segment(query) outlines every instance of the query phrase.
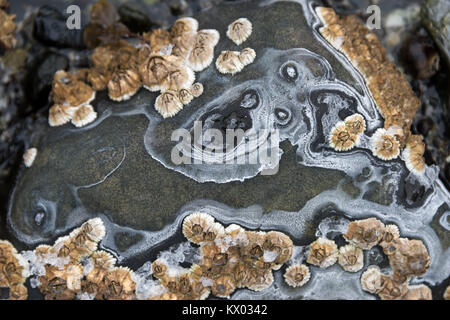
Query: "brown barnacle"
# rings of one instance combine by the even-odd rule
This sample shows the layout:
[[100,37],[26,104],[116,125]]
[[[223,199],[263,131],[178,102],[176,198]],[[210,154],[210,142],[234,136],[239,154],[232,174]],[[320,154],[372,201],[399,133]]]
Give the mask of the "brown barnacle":
[[[10,287],[10,296],[13,298],[12,294],[13,286],[23,285],[26,279],[29,275],[29,266],[27,261],[17,251],[12,244],[8,241],[4,240],[0,240],[0,287]],[[16,288],[19,290],[21,288]]]
[[381,241],[384,234],[384,229],[385,227],[383,223],[375,218],[368,218],[368,219],[352,221],[348,226],[346,234],[344,234],[344,238],[356,246],[364,250],[368,250],[379,243]]
[[52,87],[52,91],[53,101],[57,104],[70,105],[68,106],[77,107],[89,103],[95,99],[95,92],[90,86],[83,82],[78,80],[71,74],[67,72],[61,70],[55,73]]
[[182,228],[184,236],[191,242],[196,244],[200,244],[200,243],[205,241],[205,233],[214,223],[214,218],[210,215],[205,213],[199,212],[194,212],[188,216],[184,219]]
[[182,89],[178,91],[178,96],[179,100],[184,104],[182,105],[186,105],[188,104],[192,101],[194,97],[188,89]]
[[286,283],[290,286],[295,288],[296,287],[300,287],[304,285],[309,281],[310,277],[310,272],[308,267],[304,264],[295,264],[290,266],[289,266],[284,274],[284,278]]
[[413,172],[417,174],[422,174],[425,169],[425,161],[423,155],[425,151],[425,145],[422,140],[422,136],[418,135],[411,135],[407,141],[406,146],[402,153],[405,163],[405,164],[409,171]]
[[131,69],[125,70],[118,70],[113,76],[108,83],[108,92],[110,100],[119,101],[117,102],[129,100],[141,87],[142,83],[138,72]]
[[221,276],[213,280],[213,284],[211,288],[211,291],[213,295],[218,297],[225,298],[229,298],[232,293],[236,290],[236,288],[235,284],[231,275],[221,275]]
[[197,82],[198,83],[191,84],[193,85],[189,88],[189,92],[194,96],[192,97],[196,98],[202,95],[204,90],[204,88],[202,84]]
[[218,58],[217,59],[215,64],[218,71],[223,74],[230,74],[234,75],[236,73],[240,72],[244,67],[239,57],[240,56],[240,52],[236,51],[222,51]]
[[9,3],[8,0],[0,0],[0,8],[2,9],[7,8],[9,7]]
[[142,80],[143,86],[150,91],[160,91],[162,87],[168,80],[171,71],[169,64],[167,60],[167,56],[154,54],[148,55],[150,49],[146,47],[141,47],[138,52],[140,64],[139,72]]
[[211,29],[201,30],[196,34],[195,43],[189,54],[187,61],[187,65],[194,71],[198,72],[203,70],[207,68],[212,62],[214,57],[214,48],[219,40],[220,36],[217,30]]
[[443,296],[444,300],[450,300],[450,286],[447,286],[446,290],[445,291]]
[[13,14],[8,14],[4,11],[0,9],[0,46],[7,50],[15,47],[17,43],[17,39],[15,38],[13,33],[15,32],[16,28],[16,24],[14,20],[16,16]]
[[398,239],[399,239],[400,235],[398,227],[395,225],[391,224],[385,226],[384,233],[382,239],[379,244],[383,249],[386,248],[391,245]]
[[239,18],[230,24],[228,27],[226,35],[237,45],[239,45],[248,39],[252,32],[252,25],[250,21],[246,18]]
[[422,284],[420,285],[408,286],[408,290],[406,294],[404,295],[402,299],[405,300],[432,300],[432,294],[431,289],[427,286]]
[[271,286],[274,281],[274,279],[273,274],[271,269],[265,270],[259,270],[255,268],[250,268],[247,282],[243,285],[251,290],[256,291],[261,291]]
[[382,274],[378,266],[372,265],[367,268],[367,270],[362,273],[360,281],[363,290],[373,294],[377,294],[382,288]]
[[241,62],[244,67],[254,62],[254,61],[256,57],[256,52],[251,48],[244,48],[239,54],[239,58]]
[[364,258],[363,251],[359,248],[351,244],[340,247],[339,252],[338,263],[345,271],[352,272],[356,272],[362,269],[364,265]]
[[324,238],[319,238],[311,244],[310,247],[310,251],[307,260],[308,263],[318,266],[321,268],[326,268],[332,265],[337,261],[339,253],[336,243],[332,240]]
[[246,238],[248,242],[246,246],[244,246],[241,250],[243,256],[248,258],[254,261],[248,261],[253,264],[256,259],[262,261],[264,256],[264,252],[263,245],[265,240],[266,234],[265,232],[246,231]]
[[26,167],[31,167],[36,157],[37,153],[37,149],[35,148],[29,148],[24,152],[23,156],[23,160]]
[[106,273],[114,268],[116,260],[111,254],[105,251],[100,250],[92,253],[92,254],[89,258],[93,265],[91,270],[86,274],[86,280],[90,283],[89,287],[92,289],[93,286],[98,288]]
[[176,114],[183,109],[183,104],[178,97],[178,92],[171,90],[169,90],[162,93],[156,98],[155,103],[155,110],[159,112],[163,118],[172,117]]
[[57,104],[52,105],[49,110],[49,115],[48,122],[50,126],[60,126],[65,124],[71,120],[76,109],[78,108],[67,105]]
[[164,91],[168,89],[175,90],[179,90],[184,88],[188,88],[194,83],[195,79],[195,74],[193,70],[187,66],[185,64],[180,58],[173,55],[169,55],[166,59],[169,65],[169,72],[167,82],[163,82],[161,85],[161,90]]
[[421,240],[412,240],[405,238],[400,238],[392,244],[395,248],[394,252],[388,256],[390,265],[394,272],[394,277],[402,278],[412,276],[419,276],[424,275],[430,264],[430,258],[427,249]]
[[185,17],[179,19],[175,21],[171,28],[171,29],[170,33],[172,37],[175,37],[182,36],[187,33],[196,33],[198,29],[198,22],[196,19],[189,17]]
[[339,122],[331,129],[331,134],[329,138],[329,143],[331,147],[337,151],[346,151],[350,150],[355,147],[358,141],[358,135],[351,133],[349,128],[343,122]]
[[152,264],[152,272],[153,276],[157,278],[161,278],[166,275],[166,274],[168,270],[168,266],[166,262],[165,261],[161,259],[156,259]]
[[383,300],[399,300],[403,298],[401,297],[404,297],[408,290],[408,286],[405,281],[402,283],[395,281],[388,276],[382,274],[381,277],[381,290],[377,293],[379,297]]
[[15,284],[10,287],[10,295],[9,299],[12,300],[27,300],[28,296],[28,290],[26,286],[22,284]]
[[[265,239],[262,246],[264,250],[276,254],[276,258],[272,261],[264,261],[269,262],[276,264],[272,267],[276,270],[278,269],[292,257],[293,249],[293,242],[288,236],[283,233],[276,231],[270,231],[265,234]],[[270,257],[273,254],[269,254]]]
[[111,79],[113,74],[104,68],[92,68],[94,69],[89,69],[87,77],[87,80],[91,85],[94,90],[97,91],[105,90],[107,87],[108,83]]
[[101,298],[109,300],[131,300],[135,298],[135,293],[136,283],[132,280],[133,276],[132,275],[133,271],[125,267],[116,267],[107,272],[104,277],[101,286]]
[[397,158],[400,152],[400,144],[398,140],[392,135],[388,133],[388,131],[382,128],[378,128],[371,138],[371,148],[373,155],[383,160],[391,160]]
[[193,47],[193,48],[190,52],[187,60],[187,64],[193,71],[198,72],[203,70],[207,68],[212,62],[214,58],[214,49],[210,46],[198,45]]
[[53,274],[47,269],[46,275],[39,277],[39,289],[44,296],[45,300],[72,300],[76,296],[76,292],[72,290],[68,289],[66,280]]
[[356,113],[352,115],[345,118],[344,122],[350,133],[359,135],[363,133],[365,131],[366,127],[366,122],[364,118],[361,114]]
[[97,114],[94,110],[92,106],[93,105],[86,104],[77,108],[77,109],[74,113],[71,121],[74,126],[78,127],[82,127],[92,122],[97,118]]
[[160,51],[161,50],[171,44],[171,34],[167,30],[161,29],[156,29],[149,32],[143,33],[142,38],[145,42],[149,44],[151,49],[151,52],[155,53],[159,53]]

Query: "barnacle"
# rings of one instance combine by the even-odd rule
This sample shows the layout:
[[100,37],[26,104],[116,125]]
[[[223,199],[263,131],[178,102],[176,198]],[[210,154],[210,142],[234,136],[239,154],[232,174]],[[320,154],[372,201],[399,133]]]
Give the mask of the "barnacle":
[[21,299],[26,298],[27,294],[26,286],[24,290],[23,284],[29,275],[29,266],[27,261],[17,251],[9,241],[4,240],[0,240],[0,287],[10,287],[10,299]]
[[246,284],[246,287],[254,291],[261,291],[269,287],[274,281],[272,270],[260,270],[253,268],[251,268],[249,273],[249,277]]
[[384,251],[389,253],[389,263],[394,272],[394,276],[401,278],[412,276],[419,276],[424,274],[428,268],[430,263],[430,258],[427,249],[421,240],[412,240],[404,238],[400,238],[395,241],[386,249]]
[[72,124],[76,126],[77,127],[82,127],[92,122],[97,118],[97,114],[94,110],[92,106],[88,104],[84,105],[83,105],[76,110],[73,115],[71,120]]
[[386,248],[396,241],[400,236],[399,230],[397,226],[392,224],[385,226],[384,233],[382,239],[379,244],[382,248]]
[[382,288],[382,274],[378,266],[369,266],[366,271],[363,272],[361,276],[360,282],[361,282],[362,289],[368,292],[375,294],[379,292]]
[[70,121],[73,117],[74,113],[77,108],[71,106],[58,104],[55,104],[49,108],[49,117],[48,121],[50,126],[59,126],[64,124]]
[[364,258],[363,251],[359,248],[351,244],[349,244],[339,248],[339,253],[338,262],[341,267],[346,271],[352,272],[356,272],[363,268],[364,262]]
[[215,279],[214,280],[211,289],[213,295],[224,298],[229,298],[230,294],[234,292],[236,288],[235,284],[231,275],[221,275],[221,276]]
[[214,56],[214,48],[217,44],[219,40],[220,36],[217,30],[211,29],[207,29],[205,30],[200,30],[196,36],[194,45],[190,52],[187,60],[187,64],[192,70],[197,72],[203,70],[211,64],[213,60]]
[[195,212],[184,219],[183,224],[183,228],[182,226],[184,236],[191,242],[199,244],[205,240],[205,234],[208,229],[214,224],[214,218],[206,213],[199,212]]
[[425,161],[423,155],[425,151],[425,145],[422,140],[422,136],[416,135],[411,135],[407,141],[405,149],[403,151],[403,156],[405,163],[406,167],[412,172],[419,174],[423,173],[425,168]]
[[231,23],[228,27],[226,35],[237,45],[239,45],[248,39],[252,32],[252,25],[250,21],[246,18],[240,18]]
[[168,81],[168,79],[170,72],[169,64],[167,60],[167,56],[159,55],[151,55],[147,57],[145,53],[149,49],[143,46],[140,50],[142,56],[145,57],[141,65],[140,74],[143,84],[145,88],[151,91],[157,91],[161,90],[163,84]]
[[244,67],[244,66],[240,59],[240,52],[236,51],[222,51],[218,58],[217,59],[215,64],[217,69],[220,73],[225,74],[229,73],[233,75],[234,74],[240,72]]
[[331,131],[331,134],[329,138],[329,143],[331,147],[338,151],[347,151],[353,148],[358,142],[358,135],[351,132],[349,128],[343,122],[338,122]]
[[388,276],[386,275],[381,275],[381,289],[377,293],[382,300],[397,300],[402,299],[402,298],[408,291],[408,285],[404,282],[399,282],[395,281]]
[[362,249],[367,250],[378,244],[381,240],[384,234],[384,224],[380,221],[375,218],[368,218],[368,219],[353,221],[349,225],[346,234],[344,234],[344,238],[356,246]]
[[321,268],[326,268],[332,265],[337,261],[339,253],[337,246],[334,241],[324,238],[319,238],[311,244],[310,247],[310,251],[307,260],[308,263],[318,266]]
[[361,134],[365,131],[366,127],[366,123],[364,117],[361,115],[357,113],[353,114],[353,115],[346,117],[344,121],[345,125],[348,129],[348,131],[352,134],[357,134],[357,135]]
[[153,275],[158,278],[162,278],[166,273],[168,269],[167,263],[164,261],[160,259],[156,259],[152,264]]
[[197,82],[198,83],[194,83],[189,89],[189,92],[196,98],[202,95],[204,89],[202,84]]
[[254,61],[256,57],[256,52],[251,48],[244,48],[239,54],[239,58],[244,67],[254,62]]
[[186,18],[181,18],[175,21],[175,22],[171,28],[170,32],[172,37],[178,37],[190,32],[197,32],[198,28],[198,22],[196,19],[189,17],[184,17]]
[[4,10],[0,9],[0,46],[8,50],[15,47],[17,43],[17,39],[13,36],[16,29],[16,24],[14,20],[16,16],[13,14],[7,14]]
[[121,70],[116,72],[107,84],[109,96],[110,99],[116,101],[125,101],[130,99],[140,88],[142,83],[139,74],[135,71],[131,69]]
[[163,118],[172,117],[176,114],[183,109],[183,104],[178,97],[178,92],[171,90],[169,90],[164,92],[157,97],[155,101],[155,110],[159,112],[163,117]]
[[447,287],[444,293],[443,298],[446,300],[450,300],[450,286],[447,286]]
[[77,107],[86,104],[90,103],[95,97],[95,91],[88,85],[83,82],[78,80],[71,74],[61,70],[56,72],[54,78],[52,88],[53,99],[56,104],[61,104],[68,105],[73,107]]
[[35,148],[28,148],[24,153],[23,157],[24,163],[26,167],[31,167],[34,161],[37,154],[37,149]]
[[188,104],[192,101],[194,97],[191,92],[187,89],[182,89],[178,91],[178,96],[179,100],[184,104],[182,105],[186,105]]
[[388,131],[382,128],[378,128],[371,138],[371,149],[373,154],[383,160],[391,160],[397,158],[400,152],[400,144],[396,137],[388,133]]
[[403,296],[403,300],[432,300],[432,294],[431,290],[428,286],[421,284],[422,285],[408,286],[408,290],[406,294]]
[[107,271],[104,277],[100,287],[101,287],[102,298],[106,299],[115,300],[131,300],[135,298],[134,289],[135,291],[136,283],[132,279],[132,272],[134,272],[129,269],[124,267],[116,267],[111,270]]
[[144,33],[142,36],[143,40],[150,45],[151,51],[155,53],[158,53],[164,48],[171,44],[171,36],[170,32],[167,31],[162,29],[156,29],[149,32]]
[[264,261],[267,262],[272,262],[275,264],[274,269],[277,269],[291,258],[293,251],[293,243],[291,239],[286,235],[280,232],[276,231],[269,231],[266,235],[262,246],[263,250],[270,252],[275,253],[273,261]]
[[309,281],[310,277],[310,272],[308,267],[304,264],[295,264],[287,268],[285,273],[284,274],[284,278],[287,284],[292,287],[300,287],[307,283]]

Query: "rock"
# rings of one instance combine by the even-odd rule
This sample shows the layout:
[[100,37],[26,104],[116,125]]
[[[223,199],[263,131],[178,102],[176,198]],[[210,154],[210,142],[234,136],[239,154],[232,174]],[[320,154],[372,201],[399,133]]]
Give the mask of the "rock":
[[[323,208],[333,207],[336,214],[350,220],[376,217],[386,224],[395,222],[401,231],[421,239],[430,253],[432,264],[421,280],[434,285],[446,279],[449,256],[436,238],[434,229],[429,224],[439,207],[450,203],[449,195],[443,189],[434,167],[427,167],[423,175],[417,177],[407,170],[401,158],[383,161],[373,156],[368,145],[373,132],[383,125],[383,120],[359,73],[312,28],[314,14],[306,3],[280,2],[258,6],[252,1],[221,4],[198,15],[199,29],[216,29],[222,36],[215,49],[215,59],[224,50],[243,50],[225,36],[228,25],[237,18],[246,17],[252,22],[253,32],[244,45],[255,50],[256,60],[234,76],[220,74],[213,63],[205,70],[196,74],[196,80],[204,85],[204,92],[172,118],[163,119],[154,108],[157,93],[142,89],[129,100],[118,103],[110,100],[105,92],[98,92],[92,104],[98,114],[96,121],[81,129],[68,125],[58,127],[40,126],[34,130],[33,145],[39,152],[32,167],[21,170],[9,201],[7,223],[13,239],[31,247],[66,233],[92,217],[101,217],[107,232],[101,245],[116,252],[118,258],[130,263],[147,254],[154,257],[161,249],[179,241],[181,221],[187,214],[197,211],[209,213],[222,224],[238,223],[248,229],[281,230],[300,243],[317,236],[316,223],[324,218]],[[249,156],[268,150],[274,153],[275,161],[239,164],[177,163],[171,159],[184,146],[172,138],[175,129],[185,128],[190,138],[197,119],[223,130],[242,122],[246,127],[261,131],[270,129],[271,136],[280,135],[280,150],[266,144],[268,136],[246,151]],[[345,275],[345,281],[336,283],[343,271],[332,267],[322,271],[312,270],[311,283],[297,292],[266,290],[278,298],[311,298],[315,294],[332,297],[353,297],[370,298],[360,288],[360,274]],[[348,152],[338,152],[329,146],[328,140],[332,127],[347,116],[358,112],[365,118],[367,128],[356,147]],[[411,175],[420,182],[420,187],[404,186],[406,181],[414,182]],[[255,298],[260,293],[242,292],[245,298]],[[325,278],[315,283],[314,276]],[[237,160],[235,154],[227,153],[233,160]],[[280,160],[277,170],[272,167]]]
[[160,26],[157,24],[152,22],[142,11],[130,4],[123,4],[118,8],[118,12],[120,16],[120,20],[123,24],[127,26],[130,31],[136,33],[142,33],[150,30],[155,27]]
[[446,0],[428,0],[424,2],[422,9],[422,19],[424,24],[436,43],[440,50],[447,63],[447,66],[450,67],[450,2]]

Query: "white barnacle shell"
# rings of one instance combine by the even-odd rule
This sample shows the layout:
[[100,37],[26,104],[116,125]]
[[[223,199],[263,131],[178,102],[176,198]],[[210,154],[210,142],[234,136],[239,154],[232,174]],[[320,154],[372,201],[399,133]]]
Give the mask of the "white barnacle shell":
[[97,118],[97,114],[94,110],[92,106],[87,104],[88,105],[83,105],[81,106],[75,111],[71,121],[77,127],[82,127],[92,122]]
[[287,268],[285,274],[284,273],[284,278],[287,284],[292,287],[300,287],[307,283],[309,281],[310,277],[310,272],[308,267],[304,264],[295,264]]
[[361,283],[362,289],[370,293],[376,294],[377,293],[382,289],[382,274],[378,266],[369,266],[367,270],[366,271],[362,273],[360,281]]
[[244,48],[239,54],[239,58],[243,65],[245,66],[250,64],[253,63],[256,57],[256,52],[251,48]]
[[26,167],[31,167],[36,157],[37,153],[37,149],[35,148],[29,148],[24,152],[23,157],[24,163]]
[[338,263],[345,271],[352,272],[356,272],[362,269],[364,265],[364,257],[362,249],[357,247],[352,244],[348,244],[340,248],[339,251]]
[[376,156],[381,159],[386,161],[391,160],[397,158],[400,152],[400,144],[398,140],[386,130],[383,128],[379,128],[373,135],[370,140],[371,146],[371,150],[374,156]]
[[252,32],[252,25],[250,21],[246,18],[239,18],[230,24],[228,27],[226,35],[236,44],[239,45],[248,39]]
[[158,96],[155,101],[155,109],[161,114],[163,118],[171,117],[175,115],[183,109],[183,104],[178,97],[178,92],[171,90],[167,90]]

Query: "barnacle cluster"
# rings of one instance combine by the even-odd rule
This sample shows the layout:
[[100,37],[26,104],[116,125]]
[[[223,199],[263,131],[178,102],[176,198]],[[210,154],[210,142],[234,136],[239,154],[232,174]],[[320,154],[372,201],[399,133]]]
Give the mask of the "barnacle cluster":
[[332,128],[330,137],[329,138],[329,143],[331,147],[338,151],[345,151],[349,150],[353,148],[358,144],[360,137],[366,129],[366,125],[365,120],[363,116],[357,113],[347,117],[344,121],[340,121]]
[[408,286],[409,279],[413,276],[419,276],[424,275],[431,261],[426,248],[421,240],[413,240],[405,238],[401,238],[398,229],[395,225],[385,225],[375,218],[368,218],[368,219],[353,221],[349,224],[344,238],[351,242],[355,247],[366,250],[370,249],[376,245],[379,245],[388,258],[392,273],[391,275],[383,274],[377,266],[369,266],[367,270],[361,275],[361,283],[363,290],[374,294],[378,294],[381,299],[431,299],[431,292],[429,288],[424,285],[416,286]]
[[256,54],[254,50],[250,48],[245,48],[239,52],[237,51],[222,51],[216,61],[216,67],[219,72],[223,74],[227,74],[228,73],[232,75],[241,71],[246,65],[250,64],[255,60]]
[[[252,63],[256,57],[256,52],[251,48],[246,48],[240,51],[232,51],[228,50],[222,51],[217,59],[215,64],[218,71],[223,74],[229,74],[233,75],[241,71],[246,66]],[[236,44],[239,45],[246,41],[251,34],[252,30],[252,23],[246,18],[240,18],[231,23],[228,27],[226,35]]]
[[[252,290],[259,291],[268,287],[274,282],[272,270],[277,270],[292,257],[293,244],[290,238],[281,232],[273,231],[266,232],[248,231],[234,223],[225,228],[222,224],[215,222],[213,217],[205,213],[195,212],[185,218],[182,228],[184,236],[192,243],[200,245],[200,260],[198,264],[194,264],[189,270],[171,267],[163,260],[159,259],[153,262],[153,275],[158,278],[165,289],[164,294],[172,299],[204,299],[211,293],[218,297],[228,297],[238,288],[246,287]],[[163,298],[162,294],[157,298]]]
[[27,299],[28,291],[24,284],[29,274],[29,266],[27,261],[17,251],[11,243],[4,240],[0,240],[0,287],[5,287],[9,288],[10,299],[15,300],[22,300]]
[[15,16],[14,14],[9,14],[4,11],[9,5],[8,0],[0,0],[0,46],[7,50],[15,47],[17,43],[17,39],[15,38],[14,33],[16,29],[16,23],[14,22]]
[[38,246],[34,251],[24,254],[31,264],[31,274],[35,277],[34,282],[46,299],[99,299],[134,299],[135,283],[132,279],[132,271],[127,268],[115,266],[116,260],[110,253],[97,249],[98,245],[105,235],[105,228],[100,218],[94,218],[86,222],[66,236],[57,239],[53,246],[43,245]]
[[[316,11],[324,26],[319,29],[323,37],[334,47],[342,52],[362,74],[381,114],[384,118],[384,130],[372,139],[372,149],[374,154],[382,159],[392,159],[397,157],[401,148],[405,148],[411,136],[410,129],[414,115],[420,107],[420,99],[416,97],[408,82],[400,71],[387,59],[385,50],[374,33],[369,30],[359,18],[354,15],[339,17],[332,8],[318,7]],[[420,169],[423,161],[421,153],[416,151],[412,157],[408,155],[408,169],[412,167],[411,162],[415,162]],[[412,171],[422,171],[414,169]]]
[[[95,97],[95,92],[107,89],[110,100],[123,101],[130,99],[142,86],[151,91],[162,91],[155,101],[155,108],[164,118],[173,116],[194,99],[203,93],[203,85],[195,82],[195,72],[201,71],[210,65],[214,57],[214,48],[218,42],[220,36],[218,32],[212,29],[198,30],[198,21],[192,18],[181,18],[176,21],[170,31],[158,29],[147,32],[140,35],[140,43],[132,44],[124,40],[118,39],[114,41],[100,41],[101,45],[96,47],[91,56],[92,67],[88,69],[83,69],[73,72],[60,71],[55,76],[52,92],[54,104],[50,109],[49,116],[49,122],[51,126],[60,126],[71,120],[78,127],[86,125],[96,119],[96,114],[90,103]],[[92,19],[91,23],[96,29],[107,24],[100,21],[118,21],[114,18],[117,13],[106,2],[102,1],[94,5],[95,13],[91,13]],[[242,55],[247,64],[251,58],[246,50]],[[103,13],[98,9],[103,6],[107,6]],[[113,24],[104,28],[113,28]]]

